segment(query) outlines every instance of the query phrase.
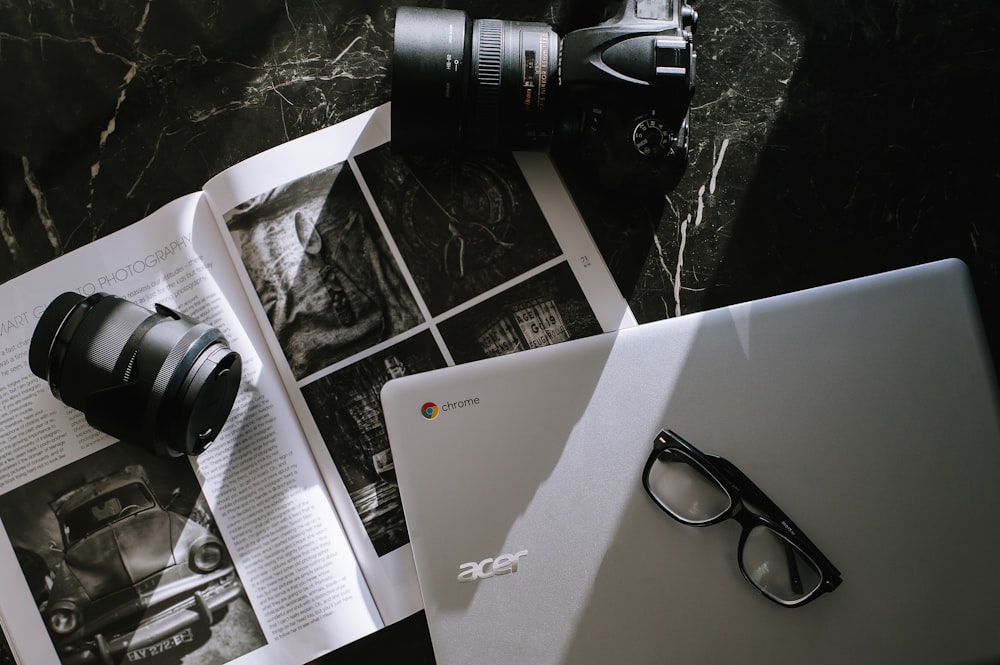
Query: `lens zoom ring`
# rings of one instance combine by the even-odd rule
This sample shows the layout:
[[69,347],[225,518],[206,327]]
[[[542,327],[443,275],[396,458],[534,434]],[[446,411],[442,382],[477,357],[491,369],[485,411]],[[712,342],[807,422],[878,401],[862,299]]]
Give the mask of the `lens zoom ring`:
[[89,320],[86,327],[80,329],[83,334],[81,341],[86,341],[86,361],[104,376],[112,376],[116,365],[134,331],[145,322],[150,315],[148,311],[132,303],[113,297],[106,297],[95,304],[90,313]]
[[499,103],[501,80],[501,71],[503,55],[503,21],[495,19],[484,19],[477,21],[479,34],[478,47],[476,57],[476,68],[474,74],[476,78],[476,104],[477,126],[484,132],[495,137],[499,115]]

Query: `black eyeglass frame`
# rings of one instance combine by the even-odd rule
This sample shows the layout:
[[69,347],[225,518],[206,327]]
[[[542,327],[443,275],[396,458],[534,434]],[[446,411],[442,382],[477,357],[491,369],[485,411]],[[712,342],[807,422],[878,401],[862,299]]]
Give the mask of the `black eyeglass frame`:
[[[766,598],[783,607],[801,607],[824,593],[832,591],[842,582],[841,573],[792,520],[747,476],[733,463],[720,456],[704,453],[671,430],[663,430],[654,439],[652,451],[644,467],[642,477],[643,487],[656,505],[669,516],[682,524],[699,527],[709,526],[734,518],[742,527],[737,558],[740,570],[745,579]],[[815,566],[821,577],[820,582],[812,592],[795,601],[782,601],[767,593],[751,579],[743,564],[743,551],[745,543],[752,529],[759,526],[766,527],[786,540],[801,551]],[[697,464],[706,475],[717,483],[729,495],[730,506],[718,516],[702,522],[687,521],[672,512],[657,498],[649,483],[650,472],[661,455],[668,450],[677,450]],[[755,508],[748,509],[747,502]]]

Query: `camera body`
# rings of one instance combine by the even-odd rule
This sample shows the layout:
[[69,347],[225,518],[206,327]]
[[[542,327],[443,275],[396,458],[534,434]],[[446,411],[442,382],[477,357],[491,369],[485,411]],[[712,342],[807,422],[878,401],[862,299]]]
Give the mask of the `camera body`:
[[393,73],[392,131],[394,148],[400,152],[482,151],[551,148],[590,167],[604,184],[630,189],[658,188],[687,164],[688,111],[696,80],[696,53],[692,42],[698,15],[685,0],[623,0],[613,18],[596,25],[572,31],[561,38],[548,24],[487,19],[470,21],[463,11],[402,7],[397,12]]
[[563,38],[560,62],[560,112],[554,138],[567,153],[577,152],[585,163],[594,164],[601,181],[620,187],[654,188],[686,165],[689,139],[689,104],[695,89],[697,58],[693,43],[693,34],[697,24],[697,13],[682,0],[660,0],[653,2],[625,0],[614,17],[604,23],[570,32]]

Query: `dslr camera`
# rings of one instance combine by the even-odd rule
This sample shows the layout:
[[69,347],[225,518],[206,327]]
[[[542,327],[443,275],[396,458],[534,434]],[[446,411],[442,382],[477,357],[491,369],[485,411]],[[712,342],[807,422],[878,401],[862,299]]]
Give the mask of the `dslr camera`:
[[396,152],[429,154],[550,148],[593,172],[601,182],[616,188],[658,191],[682,173],[687,162],[689,135],[689,107],[696,80],[696,55],[692,40],[699,17],[686,0],[623,0],[610,20],[560,35],[546,23],[485,19],[470,20],[463,10],[405,7],[397,10],[392,71],[392,142]]

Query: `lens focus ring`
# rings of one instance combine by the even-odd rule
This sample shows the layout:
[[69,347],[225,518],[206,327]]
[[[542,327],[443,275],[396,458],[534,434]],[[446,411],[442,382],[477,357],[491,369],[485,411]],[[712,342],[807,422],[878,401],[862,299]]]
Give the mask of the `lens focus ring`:
[[474,34],[474,57],[475,113],[474,126],[480,130],[478,136],[486,147],[495,147],[499,117],[503,52],[503,21],[495,19],[483,19],[475,21]]

